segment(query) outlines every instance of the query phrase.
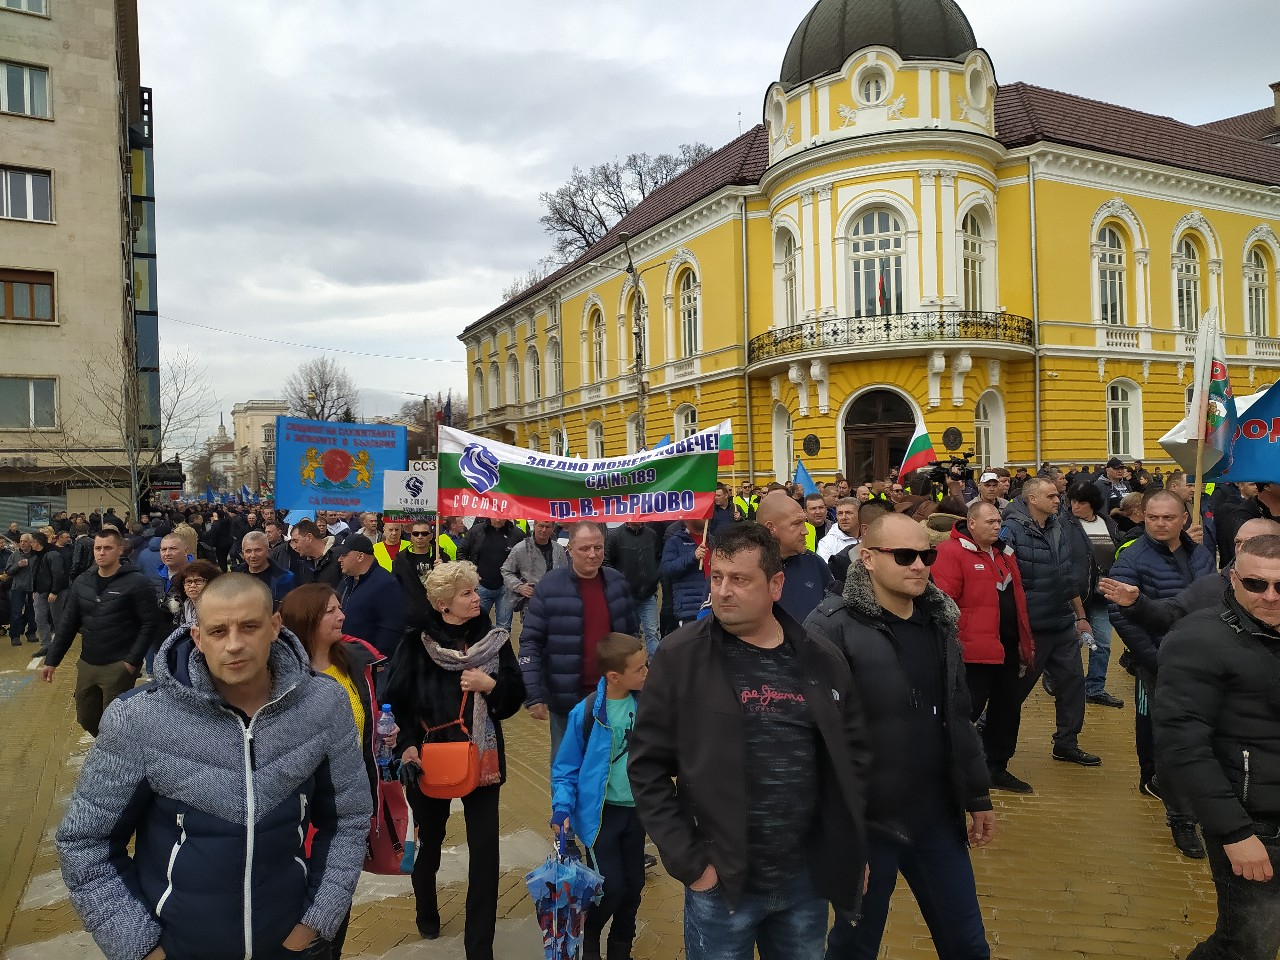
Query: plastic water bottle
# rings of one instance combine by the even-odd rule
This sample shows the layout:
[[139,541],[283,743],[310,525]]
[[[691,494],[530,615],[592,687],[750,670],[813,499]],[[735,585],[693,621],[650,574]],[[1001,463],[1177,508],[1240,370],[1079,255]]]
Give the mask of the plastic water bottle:
[[396,728],[396,722],[389,704],[383,704],[376,725],[376,741],[374,754],[376,763],[379,768],[379,775],[381,779],[389,779],[389,773],[388,769],[393,758],[394,750],[394,744],[391,740]]
[[1079,639],[1080,647],[1087,648],[1091,651],[1097,651],[1097,643],[1095,638],[1090,631],[1081,634]]

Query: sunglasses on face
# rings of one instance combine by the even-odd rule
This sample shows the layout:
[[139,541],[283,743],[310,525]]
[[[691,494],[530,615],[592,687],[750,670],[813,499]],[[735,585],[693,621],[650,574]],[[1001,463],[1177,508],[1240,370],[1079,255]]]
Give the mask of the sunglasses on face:
[[1274,589],[1280,595],[1280,582],[1274,582],[1261,578],[1240,576],[1238,573],[1237,578],[1246,591],[1251,593],[1260,595],[1266,593],[1269,587]]
[[925,566],[932,566],[936,560],[938,552],[936,548],[929,548],[922,550],[918,550],[910,548],[897,548],[869,547],[874,551],[886,554],[891,554],[896,564],[903,567],[909,567],[919,558]]
[[430,531],[411,531],[410,535],[413,537],[425,537],[430,536]]

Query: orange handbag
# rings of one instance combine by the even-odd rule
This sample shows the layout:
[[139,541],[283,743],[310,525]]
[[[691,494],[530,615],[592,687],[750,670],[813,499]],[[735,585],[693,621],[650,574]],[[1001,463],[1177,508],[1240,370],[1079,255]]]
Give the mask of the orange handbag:
[[422,773],[418,781],[418,787],[423,796],[438,799],[450,799],[463,797],[477,788],[480,777],[480,761],[478,747],[471,741],[468,729],[463,719],[469,695],[464,695],[457,719],[441,725],[424,729],[425,736],[458,725],[467,739],[463,741],[452,741],[422,744],[419,751]]

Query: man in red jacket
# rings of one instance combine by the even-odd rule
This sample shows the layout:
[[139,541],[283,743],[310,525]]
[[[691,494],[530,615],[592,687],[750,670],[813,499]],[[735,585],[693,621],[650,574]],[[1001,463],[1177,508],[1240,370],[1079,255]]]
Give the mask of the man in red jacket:
[[992,787],[1018,793],[1031,793],[1033,787],[1007,771],[1007,765],[1016,750],[1022,701],[1022,678],[1035,656],[1019,568],[1012,549],[1000,542],[1001,518],[997,507],[985,500],[977,500],[969,509],[965,520],[957,523],[948,540],[941,542],[932,572],[934,583],[960,607],[959,635],[975,722],[986,710],[986,722],[982,733]]

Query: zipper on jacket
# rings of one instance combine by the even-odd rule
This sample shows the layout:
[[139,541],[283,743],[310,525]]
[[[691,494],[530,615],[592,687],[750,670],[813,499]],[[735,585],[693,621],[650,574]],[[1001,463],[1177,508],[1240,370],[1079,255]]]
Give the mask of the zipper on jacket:
[[[305,839],[307,823],[307,808],[308,802],[307,797],[304,793],[299,796],[300,803],[299,848],[301,853],[305,848]],[[309,870],[306,862],[302,856],[298,855],[294,859],[299,864],[302,869],[304,881],[309,877]]]
[[1243,766],[1243,772],[1242,803],[1247,805],[1250,783],[1250,750],[1242,750]]
[[169,859],[166,873],[167,885],[164,892],[157,902],[156,907],[157,918],[161,915],[163,908],[173,891],[173,872],[179,852],[186,839],[184,821],[185,813],[179,813],[176,817],[176,824],[179,830],[179,837],[175,842]]

